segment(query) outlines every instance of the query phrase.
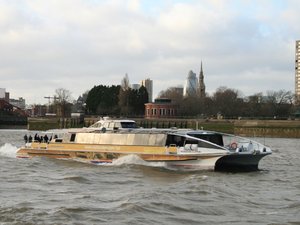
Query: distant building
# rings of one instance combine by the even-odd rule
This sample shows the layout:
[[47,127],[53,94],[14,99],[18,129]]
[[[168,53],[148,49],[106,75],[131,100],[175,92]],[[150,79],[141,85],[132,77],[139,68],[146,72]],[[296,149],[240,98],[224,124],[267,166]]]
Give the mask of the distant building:
[[26,107],[25,101],[26,100],[21,97],[18,99],[10,99],[10,93],[5,91],[7,90],[4,88],[0,88],[0,99],[3,99],[4,100],[15,107],[19,108],[20,109],[25,110],[25,105]]
[[149,118],[147,119],[154,118],[166,118],[175,117],[177,116],[178,106],[178,105],[172,103],[171,99],[163,98],[159,98],[161,99],[155,99],[155,102],[151,103],[146,103],[145,106],[145,118]]
[[300,101],[300,40],[298,40],[296,41],[295,56],[295,94],[298,101]]
[[184,87],[184,95],[185,97],[192,96],[196,96],[197,92],[197,87],[198,82],[196,77],[196,73],[195,73],[191,70],[190,70],[187,77]]
[[9,92],[6,92],[5,95],[5,100],[8,101],[9,101],[10,97],[10,96]]
[[9,99],[9,93],[8,91],[7,93],[5,88],[0,88],[0,99],[3,99],[7,101],[8,103]]
[[181,86],[177,86],[179,87],[173,87],[173,89],[178,95],[183,96],[184,88]]
[[4,88],[0,88],[0,99],[4,99],[5,97],[5,89]]
[[27,109],[27,114],[32,117],[45,117],[47,112],[47,107],[46,105],[42,105],[38,104],[40,105],[34,105],[30,108]]
[[0,115],[5,115],[16,116],[27,117],[27,116],[26,112],[18,107],[11,104],[7,101],[4,99],[0,99]]
[[148,78],[146,79],[141,81],[141,86],[143,86],[147,89],[148,95],[148,101],[151,102],[152,102],[153,98],[153,81]]
[[142,86],[139,84],[132,84],[131,87],[132,89],[137,90]]
[[198,96],[201,98],[205,97],[205,90],[204,77],[202,65],[202,61],[198,80],[197,79],[196,73],[194,73],[191,69],[188,74],[184,87],[183,94],[184,97],[193,97]]
[[9,104],[6,100],[5,101],[3,97],[1,100],[0,98],[0,112],[2,111],[9,112],[13,112],[13,105]]
[[204,77],[202,65],[202,63],[201,61],[201,66],[200,70],[199,79],[198,94],[200,98],[206,97],[205,96],[205,90]]
[[25,106],[26,106],[25,102],[25,98],[24,100],[21,96],[19,99],[9,99],[9,103],[12,104],[12,105],[17,107],[23,110],[25,110]]

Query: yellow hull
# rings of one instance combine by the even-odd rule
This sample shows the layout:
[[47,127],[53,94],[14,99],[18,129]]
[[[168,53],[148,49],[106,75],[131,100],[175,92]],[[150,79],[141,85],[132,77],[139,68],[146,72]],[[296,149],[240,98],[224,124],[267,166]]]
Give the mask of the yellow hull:
[[31,145],[20,148],[17,153],[17,157],[23,158],[42,157],[72,159],[79,159],[91,162],[105,162],[110,163],[114,160],[121,157],[134,154],[138,156],[145,161],[158,162],[165,162],[170,164],[174,163],[178,164],[178,162],[189,162],[184,164],[203,166],[207,169],[214,169],[215,162],[227,153],[223,152],[213,154],[209,153],[197,153],[193,154],[189,153],[185,154],[181,153],[179,154],[176,147],[154,146],[135,146],[113,145],[86,144],[70,143],[31,143]]

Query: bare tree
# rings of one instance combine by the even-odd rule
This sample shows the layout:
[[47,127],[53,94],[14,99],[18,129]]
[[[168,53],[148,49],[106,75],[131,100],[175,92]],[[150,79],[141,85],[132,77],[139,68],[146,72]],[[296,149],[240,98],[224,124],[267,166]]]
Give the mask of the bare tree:
[[59,88],[55,90],[55,102],[58,107],[59,113],[63,118],[67,116],[66,115],[67,109],[70,104],[71,100],[72,102],[71,92],[68,90],[63,88]]
[[246,110],[244,110],[243,115],[248,116],[254,117],[257,116],[263,116],[261,115],[262,107],[263,97],[263,93],[261,92],[259,92],[245,98],[245,101],[247,105]]
[[278,91],[268,91],[267,93],[266,102],[268,106],[268,107],[271,111],[270,115],[271,114],[273,116],[281,116],[288,115],[290,110],[291,110],[294,99],[294,96],[291,91],[280,90]]
[[119,93],[119,106],[121,110],[121,114],[126,115],[128,115],[130,112],[131,111],[129,101],[131,90],[129,82],[128,74],[126,73],[124,77],[121,81],[121,87]]
[[129,78],[127,72],[124,77],[121,81],[121,87],[123,90],[124,91],[128,90],[130,87]]
[[228,117],[236,117],[240,115],[240,109],[242,108],[241,105],[243,101],[241,97],[240,98],[241,93],[238,90],[232,89],[225,87],[219,87],[213,95],[212,99],[213,99],[215,107],[215,109],[214,107],[215,113],[220,113],[225,116]]
[[182,89],[174,87],[171,87],[167,89],[160,92],[159,95],[160,98],[168,98],[172,100],[174,102],[181,103],[183,99],[183,94]]

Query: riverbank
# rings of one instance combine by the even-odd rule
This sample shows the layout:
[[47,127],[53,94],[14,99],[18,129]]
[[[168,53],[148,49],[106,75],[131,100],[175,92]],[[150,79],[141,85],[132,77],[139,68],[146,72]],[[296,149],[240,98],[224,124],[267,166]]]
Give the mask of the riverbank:
[[192,120],[166,121],[140,121],[141,125],[145,124],[147,128],[149,123],[151,128],[151,123],[155,125],[154,127],[175,127],[197,129],[211,130],[216,131],[233,134],[241,136],[254,137],[262,137],[285,138],[300,138],[300,121],[296,120]]
[[244,120],[238,120],[234,122],[234,133],[240,135],[240,136],[261,137],[268,137],[291,138],[300,138],[300,121],[298,120],[265,120],[267,121],[261,120],[248,120],[250,121]]
[[27,127],[28,122],[27,117],[23,116],[7,115],[0,114],[0,129],[26,129]]
[[[300,138],[300,120],[232,120],[200,119],[156,119],[132,118],[137,122],[138,126],[146,128],[167,128],[174,127],[181,128],[200,129],[209,130],[233,134],[241,136],[254,137],[263,137],[286,138]],[[91,118],[86,118],[85,121],[86,124],[92,124],[97,121],[97,119]]]
[[[138,126],[146,128],[168,128],[173,127],[182,128],[199,129],[210,130],[250,137],[267,137],[290,138],[300,138],[300,120],[225,120],[191,119],[157,119],[131,118],[137,122]],[[39,130],[58,129],[65,128],[88,127],[100,119],[96,117],[87,117],[82,121],[72,118],[67,118],[63,119],[59,118],[28,118],[28,130]]]

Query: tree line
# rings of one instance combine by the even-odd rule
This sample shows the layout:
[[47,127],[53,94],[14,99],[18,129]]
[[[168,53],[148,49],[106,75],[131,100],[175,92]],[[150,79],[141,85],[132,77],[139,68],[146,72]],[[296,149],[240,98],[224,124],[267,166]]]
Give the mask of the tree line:
[[257,93],[247,97],[243,97],[243,94],[238,90],[225,87],[220,87],[210,96],[206,94],[206,96],[201,98],[197,96],[183,97],[182,93],[178,93],[178,89],[172,87],[159,93],[159,97],[169,98],[179,106],[178,116],[183,117],[216,117],[218,114],[224,118],[237,118],[241,117],[264,118],[286,118],[292,115],[296,109],[294,102],[294,96],[291,91],[280,90],[278,91],[268,91],[266,96],[261,93]]
[[139,116],[139,117],[144,115],[144,109],[145,105],[148,101],[148,94],[147,89],[143,86],[136,90],[131,88],[130,85],[127,73],[122,80],[120,85],[114,85],[110,86],[102,85],[95,86],[90,90],[86,92],[79,97],[78,100],[71,103],[72,99],[70,91],[63,88],[59,88],[55,90],[55,95],[49,98],[53,99],[52,104],[49,104],[47,111],[53,113],[58,116],[63,117],[69,117],[71,114],[71,112],[84,112],[90,115],[96,115],[123,116]]
[[[226,118],[237,118],[241,117],[254,118],[287,118],[294,114],[297,108],[296,99],[292,92],[283,90],[275,91],[268,91],[266,95],[262,93],[257,93],[245,98],[240,90],[224,87],[220,87],[211,95],[206,94],[205,97],[194,96],[184,97],[181,91],[177,88],[171,87],[160,92],[158,98],[169,98],[178,106],[177,117],[196,117],[209,118],[219,116]],[[148,103],[148,94],[147,89],[143,86],[137,90],[130,88],[127,73],[119,85],[108,86],[102,85],[95,86],[84,94],[83,100],[85,113],[91,115],[101,115],[133,117],[140,117],[145,115],[145,103]],[[70,102],[70,91],[61,88],[56,90],[56,98],[53,105],[57,105],[61,116],[70,115],[72,105]]]

